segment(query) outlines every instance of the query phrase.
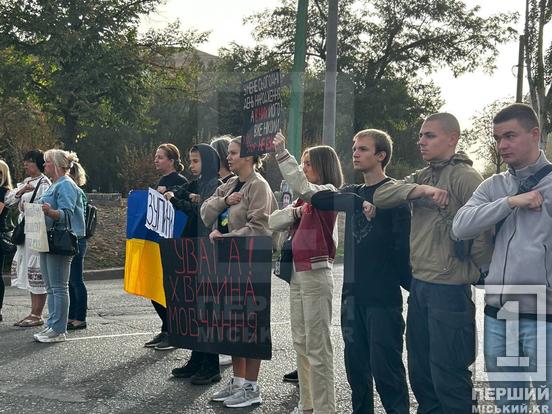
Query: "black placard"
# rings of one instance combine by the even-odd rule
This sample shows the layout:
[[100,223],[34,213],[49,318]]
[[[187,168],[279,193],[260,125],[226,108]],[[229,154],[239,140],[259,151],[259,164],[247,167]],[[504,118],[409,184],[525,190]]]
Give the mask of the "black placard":
[[280,70],[276,70],[254,79],[247,81],[242,84],[243,97],[243,123],[242,134],[241,157],[255,155],[259,155],[274,151],[273,139],[281,127],[280,123],[281,113],[281,97],[280,97],[281,85]]
[[207,238],[160,239],[160,247],[163,267],[169,337],[169,344],[178,347],[212,353],[219,353],[250,358],[271,359],[272,348],[270,326],[270,311],[272,240],[268,237],[219,238],[213,243]]

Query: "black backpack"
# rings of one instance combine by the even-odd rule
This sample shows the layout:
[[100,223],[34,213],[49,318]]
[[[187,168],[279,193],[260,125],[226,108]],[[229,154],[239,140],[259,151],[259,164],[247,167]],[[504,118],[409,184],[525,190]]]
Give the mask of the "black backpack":
[[89,238],[94,235],[97,224],[97,211],[98,211],[97,207],[89,203],[86,204],[85,219],[85,238]]

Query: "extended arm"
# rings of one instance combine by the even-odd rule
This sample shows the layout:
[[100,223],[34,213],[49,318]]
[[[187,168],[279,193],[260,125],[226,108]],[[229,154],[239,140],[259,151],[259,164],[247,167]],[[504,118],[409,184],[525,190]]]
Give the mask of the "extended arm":
[[313,195],[311,199],[311,204],[318,209],[328,211],[337,211],[350,213],[362,211],[362,207],[364,199],[353,192],[352,187],[345,187],[339,191],[321,191]]
[[475,238],[508,216],[512,211],[508,203],[508,197],[503,197],[493,200],[490,194],[491,181],[487,180],[478,187],[465,205],[459,209],[454,218],[452,229],[455,237],[462,240],[472,239]]
[[269,216],[268,223],[271,230],[276,231],[286,231],[301,218],[302,208],[301,206],[295,208],[292,204],[283,209],[276,210]]

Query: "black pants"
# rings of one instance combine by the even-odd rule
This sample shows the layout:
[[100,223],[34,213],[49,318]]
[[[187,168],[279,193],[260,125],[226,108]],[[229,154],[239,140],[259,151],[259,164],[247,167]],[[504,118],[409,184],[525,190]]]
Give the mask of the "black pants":
[[151,302],[155,309],[162,322],[161,332],[168,332],[167,316],[167,312],[166,307],[152,300]]
[[207,353],[198,351],[192,351],[191,357],[189,363],[201,368],[211,373],[215,373],[216,372],[220,373],[219,358],[218,354]]
[[471,298],[471,287],[467,285],[451,285],[428,283],[413,278],[408,302],[407,329],[406,337],[410,383],[419,405],[418,414],[467,414],[472,412],[472,385],[471,373],[468,368],[475,361],[475,306]]
[[0,310],[2,309],[5,292],[5,286],[3,278],[4,255],[1,251],[0,251]]
[[347,376],[352,392],[353,414],[374,414],[374,398],[373,381],[380,396],[383,405],[387,414],[409,414],[409,397],[405,369],[402,359],[403,343],[403,335],[405,327],[401,308],[372,307],[363,305],[354,305],[352,298],[347,298],[342,302],[341,317],[342,333],[345,344],[345,365]]

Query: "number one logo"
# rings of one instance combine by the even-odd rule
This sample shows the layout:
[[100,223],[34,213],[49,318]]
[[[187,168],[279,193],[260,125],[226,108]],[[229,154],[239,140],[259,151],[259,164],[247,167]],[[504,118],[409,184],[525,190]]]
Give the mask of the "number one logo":
[[529,367],[529,357],[520,357],[519,324],[519,303],[516,301],[509,301],[503,306],[497,314],[497,318],[506,321],[505,339],[506,343],[506,356],[498,357],[497,360],[497,366],[502,367]]

